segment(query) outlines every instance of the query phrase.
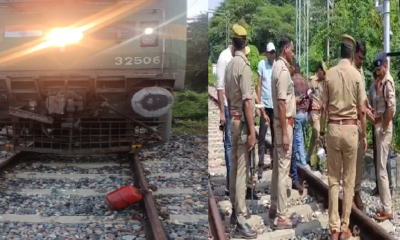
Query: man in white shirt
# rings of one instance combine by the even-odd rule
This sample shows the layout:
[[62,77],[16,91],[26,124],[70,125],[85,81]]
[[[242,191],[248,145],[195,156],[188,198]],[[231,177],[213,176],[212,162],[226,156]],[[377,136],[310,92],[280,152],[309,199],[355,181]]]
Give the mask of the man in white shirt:
[[216,86],[218,94],[218,98],[220,111],[220,123],[224,128],[224,140],[225,158],[227,174],[227,184],[225,188],[226,195],[229,195],[229,178],[231,158],[231,131],[230,133],[231,120],[229,116],[228,104],[224,93],[225,85],[224,79],[225,77],[225,69],[228,64],[233,58],[234,48],[231,44],[228,48],[221,52],[218,59],[216,72],[217,74],[217,81]]
[[[260,126],[258,143],[259,161],[259,174],[258,179],[262,178],[262,169],[264,166],[264,156],[266,148],[270,150],[271,162],[271,169],[272,167],[272,161],[274,134],[273,127],[273,107],[271,86],[272,82],[272,67],[275,61],[275,54],[276,50],[274,45],[271,41],[267,45],[266,50],[267,58],[260,61],[258,65],[258,89],[257,94],[259,98],[259,102],[263,105],[266,115],[267,116],[263,115],[260,119]],[[265,146],[265,137],[269,126],[270,127],[272,140],[270,146]]]

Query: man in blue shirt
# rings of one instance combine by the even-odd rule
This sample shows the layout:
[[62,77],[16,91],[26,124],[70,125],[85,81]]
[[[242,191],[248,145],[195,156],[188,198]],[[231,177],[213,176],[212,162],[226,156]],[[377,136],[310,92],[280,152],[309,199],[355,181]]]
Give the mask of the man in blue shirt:
[[[259,62],[258,67],[258,88],[257,95],[259,98],[259,102],[264,106],[265,112],[268,117],[260,117],[260,126],[258,143],[259,159],[259,168],[263,169],[264,165],[264,156],[266,147],[265,140],[265,136],[269,127],[273,125],[273,107],[271,87],[272,71],[272,67],[275,61],[275,47],[273,43],[269,42],[266,49],[267,58]],[[270,127],[272,140],[267,147],[270,151],[271,161],[271,168],[272,166],[273,144],[274,134],[273,129],[274,128]],[[259,171],[258,179],[262,179],[262,171]]]

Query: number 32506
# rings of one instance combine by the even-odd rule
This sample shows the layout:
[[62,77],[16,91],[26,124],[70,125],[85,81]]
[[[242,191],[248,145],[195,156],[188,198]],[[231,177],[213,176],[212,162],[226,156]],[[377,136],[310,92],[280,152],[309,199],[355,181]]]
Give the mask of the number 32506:
[[129,65],[154,64],[159,64],[160,62],[160,58],[161,57],[157,56],[153,58],[149,57],[133,57],[135,58],[130,57],[126,57],[124,58],[120,57],[116,57],[115,60],[115,65]]

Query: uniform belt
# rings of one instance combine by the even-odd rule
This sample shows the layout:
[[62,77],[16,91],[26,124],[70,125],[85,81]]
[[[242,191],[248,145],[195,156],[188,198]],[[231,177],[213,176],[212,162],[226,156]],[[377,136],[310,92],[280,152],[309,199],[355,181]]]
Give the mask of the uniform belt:
[[[287,117],[288,123],[289,125],[293,127],[294,123],[294,118],[293,117],[289,117],[288,119]],[[275,117],[275,119],[276,119],[278,124],[279,124],[280,118]]]
[[349,119],[337,120],[329,119],[329,124],[344,125],[357,125],[357,119]]
[[300,109],[296,111],[296,114],[302,113],[306,113],[306,110],[304,109]]
[[374,123],[375,124],[381,123],[383,121],[383,117],[376,117]]
[[230,116],[233,116],[231,117],[236,116],[241,116],[242,115],[242,111],[237,109],[230,109],[229,112]]
[[236,120],[240,121],[242,117],[241,115],[231,115],[232,120]]

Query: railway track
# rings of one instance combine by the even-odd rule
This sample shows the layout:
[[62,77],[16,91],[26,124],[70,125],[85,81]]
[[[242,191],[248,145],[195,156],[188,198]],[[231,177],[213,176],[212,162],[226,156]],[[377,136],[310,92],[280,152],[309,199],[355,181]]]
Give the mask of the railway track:
[[[91,156],[66,156],[28,153],[20,153],[7,160],[0,161],[0,165],[5,164],[0,170],[0,239],[130,239],[145,240],[154,239],[159,240],[189,238],[196,239],[207,239],[207,222],[206,148],[203,137],[180,137],[174,136],[170,143],[132,155],[122,154]],[[122,210],[110,211],[104,203],[106,194],[128,184],[131,184],[147,192],[139,203]],[[197,180],[191,180],[195,175]]]
[[[252,228],[258,231],[258,239],[267,240],[295,239],[306,240],[322,240],[329,239],[327,205],[328,190],[326,177],[317,172],[306,170],[299,167],[299,177],[306,182],[308,186],[303,193],[291,189],[288,207],[288,214],[293,221],[295,225],[294,229],[282,230],[275,231],[269,226],[272,226],[268,219],[268,210],[270,206],[270,197],[269,193],[272,170],[265,171],[262,180],[256,185],[261,197],[260,201],[254,201],[255,205],[249,221]],[[393,224],[389,221],[377,223],[368,217],[365,213],[360,211],[353,206],[351,218],[351,229],[353,229],[353,235],[352,239],[373,240],[379,239],[386,240],[393,240],[397,239],[391,235],[393,230]],[[210,168],[211,178],[211,182],[214,186],[213,195],[208,197],[218,199],[218,212],[211,212],[210,215],[220,215],[222,220],[220,225],[217,221],[213,221],[212,229],[229,228],[230,223],[231,205],[228,198],[224,196],[224,191],[225,177],[221,176],[221,171],[218,172],[218,168]],[[215,230],[212,238],[221,240],[226,238],[221,238]],[[251,209],[251,200],[245,200],[249,209]],[[235,239],[233,234],[232,239]]]

